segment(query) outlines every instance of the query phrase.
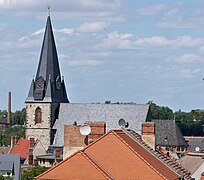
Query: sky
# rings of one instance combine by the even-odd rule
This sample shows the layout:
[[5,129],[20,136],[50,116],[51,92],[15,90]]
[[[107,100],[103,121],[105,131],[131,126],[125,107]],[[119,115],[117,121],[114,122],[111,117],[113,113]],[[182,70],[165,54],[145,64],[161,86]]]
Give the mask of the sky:
[[36,73],[48,11],[46,7],[51,6],[51,17],[61,70],[61,74],[65,77],[66,86],[69,100],[73,103],[102,103],[109,99],[112,102],[134,102],[140,104],[145,104],[150,101],[162,106],[167,106],[176,111],[180,109],[184,111],[190,111],[193,109],[204,109],[204,57],[204,0],[173,0],[169,1],[155,0],[61,0],[0,0],[0,67],[1,71],[0,80],[0,109],[7,109],[7,102],[8,92],[12,91],[12,110],[14,111],[25,107],[25,100],[28,94],[30,84],[33,77]]

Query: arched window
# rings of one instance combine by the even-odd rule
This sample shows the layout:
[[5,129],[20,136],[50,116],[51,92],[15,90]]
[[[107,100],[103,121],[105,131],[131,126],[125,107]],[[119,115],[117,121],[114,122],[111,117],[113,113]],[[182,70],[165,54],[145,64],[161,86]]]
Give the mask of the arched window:
[[43,122],[42,121],[42,115],[41,108],[37,107],[35,111],[35,124]]

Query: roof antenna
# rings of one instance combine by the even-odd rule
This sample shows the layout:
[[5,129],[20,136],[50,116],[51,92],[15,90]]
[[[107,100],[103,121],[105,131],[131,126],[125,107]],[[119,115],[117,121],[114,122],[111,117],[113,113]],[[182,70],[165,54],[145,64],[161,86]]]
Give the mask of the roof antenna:
[[48,5],[48,16],[50,16],[50,5]]

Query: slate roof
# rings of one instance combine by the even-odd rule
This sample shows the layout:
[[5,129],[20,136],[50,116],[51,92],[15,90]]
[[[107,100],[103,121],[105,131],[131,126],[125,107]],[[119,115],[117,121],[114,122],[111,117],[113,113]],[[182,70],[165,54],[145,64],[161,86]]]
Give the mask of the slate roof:
[[[39,102],[37,101],[44,102],[69,102],[67,98],[66,89],[65,90],[64,80],[61,79],[60,69],[58,59],[57,51],[55,43],[54,36],[51,23],[51,19],[48,15],[46,26],[43,42],[41,51],[40,58],[36,75],[35,80],[34,79],[32,80],[30,88],[26,102]],[[41,77],[43,78],[45,82],[45,86],[43,90],[43,99],[41,100],[34,100],[36,88],[35,89],[38,78],[42,78]],[[61,88],[57,88],[57,83],[60,83]]]
[[4,125],[8,124],[7,121],[7,117],[0,119],[0,124],[6,124]]
[[175,147],[179,146],[180,147],[188,147],[188,145],[183,136],[180,130],[176,124],[175,121],[171,120],[153,120],[151,121],[155,123],[155,127],[156,129],[155,134],[156,146],[171,146]]
[[[64,179],[144,179],[148,180],[171,179],[178,179],[183,176],[178,173],[178,169],[183,173],[185,179],[191,179],[189,172],[180,169],[183,169],[177,164],[170,159],[168,159],[169,164],[167,164],[167,160],[165,161],[161,158],[168,158],[164,155],[160,155],[160,159],[144,142],[142,142],[125,130],[113,130],[103,136],[82,150],[69,157],[63,161],[47,171],[35,178],[38,179],[59,179],[57,180]],[[170,166],[170,162],[172,165]]]
[[187,140],[189,147],[190,145],[190,151],[192,152],[196,152],[196,147],[199,147],[200,152],[202,150],[204,150],[204,137],[183,137]]
[[52,129],[56,129],[57,131],[55,135],[54,144],[63,146],[64,142],[64,125],[73,125],[76,121],[78,125],[82,125],[84,123],[88,121],[93,122],[101,121],[106,123],[107,132],[108,131],[112,129],[119,128],[118,122],[121,118],[125,120],[125,121],[129,123],[129,128],[133,129],[138,132],[141,132],[141,126],[142,122],[148,121],[152,120],[150,118],[150,112],[149,105],[133,104],[85,104],[61,103],[60,106],[59,117],[56,121]]
[[[9,154],[1,154],[0,157],[0,162],[10,162],[14,164],[14,180],[20,180],[21,178],[21,170],[20,161],[20,157],[19,155]],[[3,166],[3,163],[2,164]]]
[[3,171],[12,171],[14,167],[14,162],[10,161],[1,161],[0,164],[0,172]]

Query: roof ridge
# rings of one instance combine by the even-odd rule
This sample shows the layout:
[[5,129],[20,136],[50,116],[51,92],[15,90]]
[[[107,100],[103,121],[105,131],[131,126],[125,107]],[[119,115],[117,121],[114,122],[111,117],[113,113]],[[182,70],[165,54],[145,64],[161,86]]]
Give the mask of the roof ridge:
[[[160,176],[165,179],[167,179],[160,173],[149,163],[137,152],[124,140],[119,136],[118,136],[116,132],[113,131],[114,135],[120,140],[131,150],[136,154],[137,154],[139,158],[143,161],[152,169]],[[126,133],[122,131],[125,135]]]
[[[167,156],[161,152],[157,150],[155,150],[155,151],[148,146],[149,145],[145,146],[143,145],[146,144],[142,139],[138,139],[133,133],[136,133],[138,135],[134,130],[126,131],[128,130],[124,129],[122,130],[124,131],[132,137],[133,136],[135,140],[137,140],[139,143],[141,145],[157,158],[159,160],[169,168],[174,171],[174,172],[180,176],[186,176],[184,177],[189,178],[190,173],[191,174],[188,170],[183,167],[177,162]],[[173,163],[172,165],[168,163]],[[173,165],[176,165],[174,168]],[[159,154],[159,155],[157,154],[158,152]],[[166,159],[168,160],[163,160]],[[169,161],[171,162],[166,162]],[[181,175],[180,173],[181,171]],[[159,157],[160,156],[162,157]]]
[[86,157],[84,158],[87,158],[96,168],[101,174],[106,175],[104,176],[108,178],[106,179],[114,180],[114,179],[105,169],[92,158],[90,154],[89,154],[84,150],[85,151],[81,150],[82,155]]
[[54,166],[49,169],[41,174],[35,177],[35,179],[37,179],[46,174],[52,170],[56,168],[60,165],[64,163],[71,158],[80,152],[80,151],[81,150],[77,151],[62,161],[58,163]]

